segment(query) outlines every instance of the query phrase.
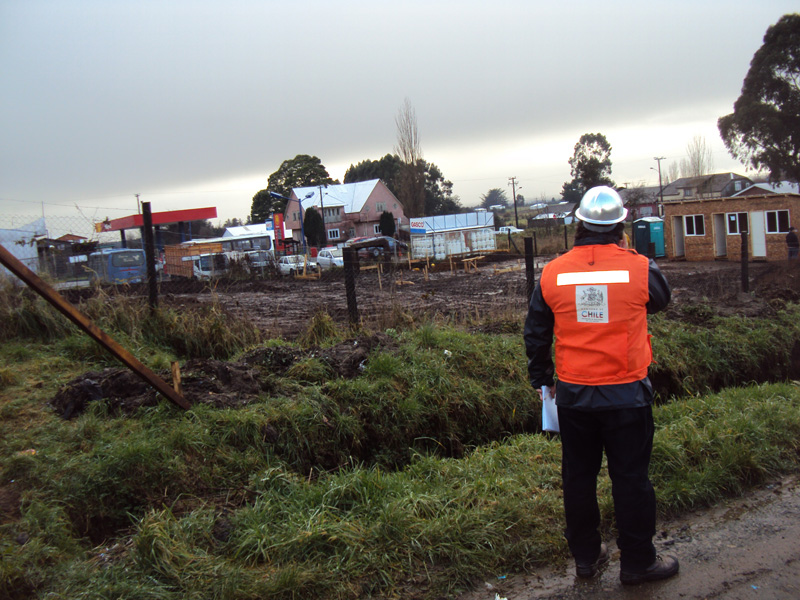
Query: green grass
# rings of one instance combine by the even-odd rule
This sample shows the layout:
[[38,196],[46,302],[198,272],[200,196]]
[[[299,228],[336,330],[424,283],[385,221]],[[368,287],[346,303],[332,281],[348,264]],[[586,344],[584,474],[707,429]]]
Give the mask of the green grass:
[[[560,453],[558,441],[541,435],[519,435],[478,448],[459,460],[416,454],[405,468],[395,471],[357,465],[309,480],[278,461],[234,459],[234,448],[252,442],[259,428],[252,419],[236,422],[250,434],[222,445],[219,434],[230,429],[219,420],[223,411],[207,409],[193,418],[200,429],[171,435],[172,445],[159,451],[138,435],[124,444],[128,449],[107,459],[131,475],[130,455],[178,454],[177,463],[192,463],[193,482],[140,480],[143,491],[159,485],[194,485],[192,497],[165,505],[156,498],[115,541],[124,548],[106,564],[99,557],[113,542],[94,548],[72,526],[64,505],[92,500],[59,494],[58,498],[33,500],[24,507],[21,524],[32,540],[20,548],[11,546],[4,526],[3,548],[13,560],[5,567],[7,581],[23,581],[58,598],[101,598],[127,591],[134,597],[182,598],[391,597],[414,591],[424,598],[451,597],[485,574],[520,572],[568,554],[562,536],[563,520],[560,495]],[[800,432],[800,390],[794,385],[780,384],[730,390],[714,396],[694,398],[655,408],[657,428],[651,471],[662,515],[705,505],[797,467]],[[200,487],[224,483],[230,494],[242,486],[248,489],[245,501],[230,502],[208,490],[199,498]],[[98,435],[89,431],[98,425],[84,422],[70,441]],[[611,528],[610,502],[601,504],[607,536]],[[110,482],[97,483],[92,494],[103,494]],[[608,496],[609,482],[603,472],[600,485]],[[162,468],[171,461],[153,456]],[[151,435],[157,422],[147,419]]]
[[800,306],[791,304],[772,318],[708,317],[702,326],[687,327],[685,323],[672,321],[660,315],[650,319],[654,362],[650,370],[650,377],[663,400],[673,396],[694,395],[752,382],[779,381],[800,376],[792,358],[794,352],[800,351]]
[[[0,499],[17,499],[19,514],[0,525],[0,597],[81,598],[451,598],[483,576],[519,572],[566,555],[560,492],[560,450],[558,440],[538,433],[539,404],[528,384],[520,335],[469,334],[456,328],[430,325],[388,332],[397,347],[373,351],[358,377],[338,378],[324,361],[312,356],[295,362],[285,373],[269,372],[271,393],[237,410],[198,404],[184,413],[166,402],[122,415],[98,401],[71,421],[62,421],[45,407],[57,388],[77,374],[106,365],[105,359],[72,333],[47,329],[32,342],[11,333],[0,346]],[[789,372],[788,359],[798,337],[798,308],[791,307],[774,320],[719,319],[692,330],[666,320],[653,320],[657,375],[681,383],[681,394],[655,408],[656,434],[651,471],[662,516],[710,504],[798,467],[800,441],[800,388],[786,383],[743,385],[771,360],[764,377],[777,380]],[[165,315],[159,335],[120,315],[95,315],[108,329],[154,363],[198,349],[166,340],[184,330],[200,341],[225,325],[221,312],[194,326],[182,325],[177,315]],[[323,346],[345,338],[319,314],[302,342],[305,347]],[[609,481],[604,473],[600,480],[602,524],[609,536],[613,523]],[[225,354],[248,346],[241,339],[213,351]],[[707,390],[732,385],[717,394]]]
[[[260,341],[262,336],[251,323],[231,317],[216,303],[188,310],[161,308],[151,312],[145,299],[118,295],[110,296],[100,292],[89,299],[78,304],[77,308],[98,326],[131,351],[143,350],[147,352],[164,354],[171,353],[181,357],[216,358],[225,359]],[[0,287],[0,342],[27,340],[60,343],[65,352],[75,359],[110,362],[100,347],[41,298],[28,291],[3,283]]]

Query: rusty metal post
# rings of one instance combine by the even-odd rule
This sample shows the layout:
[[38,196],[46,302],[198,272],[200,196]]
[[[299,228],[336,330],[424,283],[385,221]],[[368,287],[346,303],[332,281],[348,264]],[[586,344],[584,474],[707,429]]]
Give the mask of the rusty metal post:
[[155,263],[155,253],[153,232],[152,217],[150,202],[142,202],[143,229],[143,239],[147,269],[148,297],[151,310],[155,309],[158,303],[157,294],[157,285]]
[[748,235],[748,231],[741,231],[741,279],[742,291],[746,293],[749,292],[749,258]]
[[347,247],[343,249],[343,262],[345,278],[346,297],[350,322],[353,324],[358,324],[359,318],[355,286],[355,264],[357,260],[356,250]]
[[68,302],[50,286],[24,265],[0,244],[0,263],[18,277],[55,308],[85,332],[130,369],[142,380],[181,408],[187,409],[191,406],[187,401],[163,380],[154,373]]

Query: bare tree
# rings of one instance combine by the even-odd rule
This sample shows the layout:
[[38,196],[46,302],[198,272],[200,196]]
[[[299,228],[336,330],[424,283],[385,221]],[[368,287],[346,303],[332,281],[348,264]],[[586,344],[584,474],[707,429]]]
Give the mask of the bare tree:
[[677,162],[673,161],[669,165],[664,175],[663,180],[663,185],[665,186],[677,180],[680,176],[680,168]]
[[407,217],[423,217],[425,200],[425,185],[424,162],[420,145],[415,111],[408,98],[406,98],[395,119],[397,130],[397,144],[394,149],[403,163],[400,172],[398,189],[399,199],[405,208]]
[[696,177],[708,174],[713,171],[713,155],[711,149],[707,144],[704,136],[696,135],[686,147],[687,158],[681,160],[681,173],[683,177]]
[[624,204],[632,214],[632,220],[640,218],[643,205],[655,203],[658,198],[658,190],[653,197],[653,192],[646,189],[643,182],[639,182],[628,186],[624,191],[623,198]]

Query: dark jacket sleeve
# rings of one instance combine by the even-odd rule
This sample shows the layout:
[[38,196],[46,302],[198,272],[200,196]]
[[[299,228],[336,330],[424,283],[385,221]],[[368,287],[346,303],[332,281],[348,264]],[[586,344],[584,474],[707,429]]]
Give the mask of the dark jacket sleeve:
[[648,286],[649,290],[649,299],[646,305],[647,314],[651,314],[659,312],[665,308],[669,304],[671,297],[671,290],[669,285],[654,260],[650,259],[649,264]]
[[551,351],[553,341],[554,321],[554,314],[543,298],[541,287],[537,284],[530,303],[524,329],[524,339],[528,364],[529,379],[533,387],[538,388],[544,385],[552,386],[554,382],[553,378],[554,370]]

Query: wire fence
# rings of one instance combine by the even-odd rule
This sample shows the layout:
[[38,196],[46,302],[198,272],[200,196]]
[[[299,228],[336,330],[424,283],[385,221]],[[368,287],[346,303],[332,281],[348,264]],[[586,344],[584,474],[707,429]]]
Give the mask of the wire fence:
[[413,253],[367,249],[344,253],[341,259],[326,262],[322,254],[309,253],[308,260],[254,244],[224,253],[220,247],[202,251],[164,242],[166,235],[152,242],[153,270],[148,274],[147,254],[142,234],[128,235],[124,242],[120,233],[88,231],[83,217],[57,216],[44,218],[7,217],[0,222],[0,243],[29,268],[73,301],[90,297],[99,291],[149,298],[151,302],[180,306],[190,298],[195,302],[217,302],[271,334],[285,336],[299,332],[315,312],[323,309],[339,322],[370,322],[391,325],[392,320],[437,316],[465,320],[481,316],[525,309],[537,272],[549,258],[567,247],[571,238],[562,228],[525,234],[497,235],[497,250],[477,253],[413,259]]

